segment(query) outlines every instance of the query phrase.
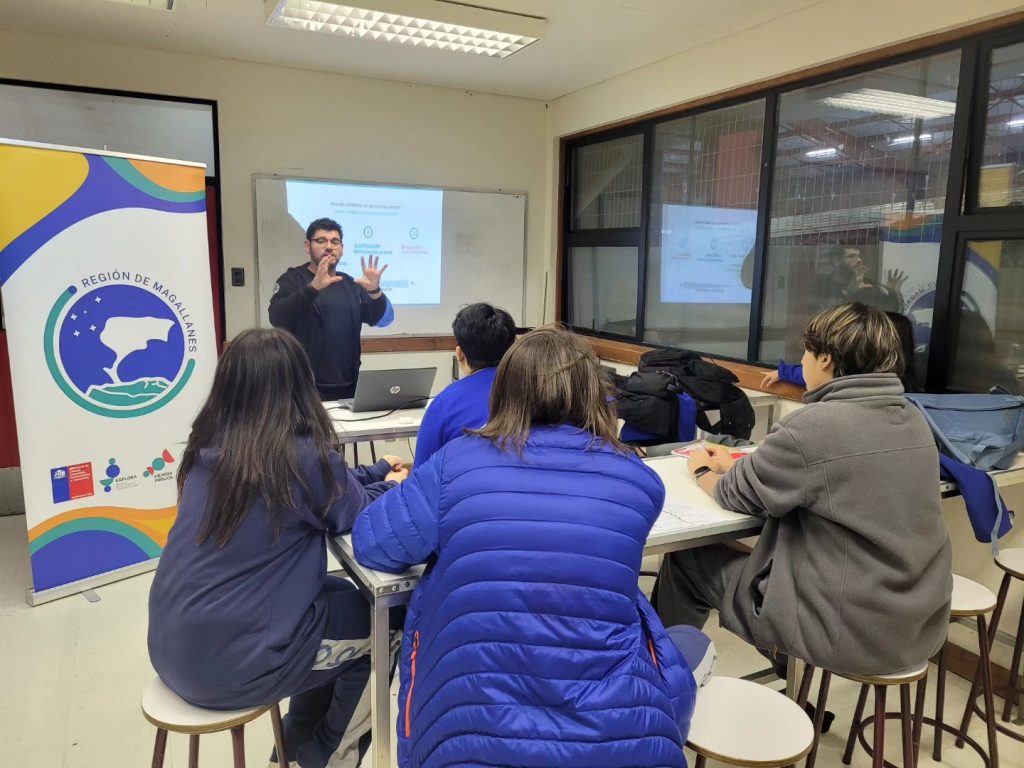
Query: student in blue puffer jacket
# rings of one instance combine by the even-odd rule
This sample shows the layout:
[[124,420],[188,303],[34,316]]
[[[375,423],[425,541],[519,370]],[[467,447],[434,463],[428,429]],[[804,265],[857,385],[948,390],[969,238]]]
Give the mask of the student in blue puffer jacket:
[[409,605],[403,641],[398,723],[398,763],[401,768],[464,765],[603,768],[685,766],[683,749],[695,700],[694,675],[637,585],[644,543],[662,507],[665,493],[661,480],[620,443],[596,357],[583,340],[560,328],[544,327],[519,338],[500,363],[492,389],[489,421],[484,427],[443,446],[398,489],[379,498],[359,515],[352,532],[356,557],[368,567],[395,572],[425,561],[429,566]]

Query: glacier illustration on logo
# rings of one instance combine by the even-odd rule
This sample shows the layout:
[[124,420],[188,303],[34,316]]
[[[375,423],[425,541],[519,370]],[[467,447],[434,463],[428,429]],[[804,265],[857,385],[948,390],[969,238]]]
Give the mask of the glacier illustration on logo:
[[171,306],[153,292],[128,284],[111,284],[79,295],[75,285],[63,292],[49,313],[44,338],[44,350],[50,373],[65,395],[78,405],[96,414],[116,418],[134,417],[151,412],[171,401],[191,376],[195,361],[186,357],[183,327]]

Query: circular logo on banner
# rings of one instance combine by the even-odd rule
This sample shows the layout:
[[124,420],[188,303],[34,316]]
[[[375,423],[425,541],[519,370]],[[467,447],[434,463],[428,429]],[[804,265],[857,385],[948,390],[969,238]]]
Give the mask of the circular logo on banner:
[[44,351],[50,373],[65,395],[79,406],[99,415],[117,418],[128,418],[147,414],[167,404],[180,392],[194,369],[195,360],[186,357],[185,332],[177,311],[176,296],[166,291],[167,296],[129,284],[107,285],[82,293],[74,286],[67,287],[49,312],[44,339]]

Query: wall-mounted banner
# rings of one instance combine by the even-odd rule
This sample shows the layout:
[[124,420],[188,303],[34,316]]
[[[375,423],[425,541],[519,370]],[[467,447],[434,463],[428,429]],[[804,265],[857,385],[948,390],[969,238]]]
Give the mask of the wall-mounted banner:
[[202,165],[0,140],[0,281],[7,327],[33,583],[33,604],[151,568],[161,552],[176,511],[175,469],[192,421],[209,390],[216,358],[207,236],[204,169]]

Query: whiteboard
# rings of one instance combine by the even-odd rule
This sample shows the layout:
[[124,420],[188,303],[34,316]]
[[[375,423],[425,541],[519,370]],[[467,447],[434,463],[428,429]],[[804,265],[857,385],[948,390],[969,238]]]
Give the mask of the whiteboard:
[[[443,189],[442,217],[440,302],[433,304],[395,304],[395,321],[386,328],[364,327],[364,335],[386,336],[401,335],[446,335],[451,333],[452,320],[461,307],[476,302],[486,302],[507,310],[519,326],[523,325],[525,282],[526,195],[521,193],[489,192]],[[307,221],[298,221],[289,213],[286,186],[288,181],[309,181],[370,187],[397,186],[257,175],[254,180],[257,258],[257,321],[260,326],[269,327],[268,306],[276,281],[288,268],[302,264],[308,260],[303,248]],[[383,280],[401,278],[390,266]],[[352,237],[346,231],[346,257]],[[331,210],[326,210],[320,215],[331,217]],[[360,271],[349,269],[357,278]]]

